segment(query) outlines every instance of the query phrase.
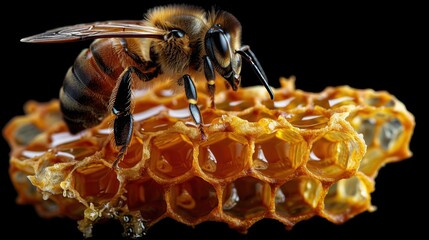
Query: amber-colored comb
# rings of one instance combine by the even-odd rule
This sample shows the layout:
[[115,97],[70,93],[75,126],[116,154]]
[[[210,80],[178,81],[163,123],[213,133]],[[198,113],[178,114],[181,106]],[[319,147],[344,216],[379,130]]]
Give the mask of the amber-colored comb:
[[205,124],[204,129],[208,137],[208,141],[201,141],[199,130],[194,126],[187,110],[187,102],[184,94],[174,94],[162,84],[142,95],[136,94],[134,112],[136,130],[127,153],[117,169],[111,167],[118,150],[113,146],[110,131],[111,118],[105,119],[101,124],[78,135],[70,135],[60,113],[58,100],[47,103],[28,102],[25,107],[26,115],[13,118],[2,132],[11,147],[10,164],[10,177],[18,193],[18,204],[33,204],[42,217],[65,216],[79,221],[79,228],[87,238],[91,236],[93,225],[101,220],[114,218],[122,222],[126,236],[137,237],[143,235],[145,230],[164,218],[169,217],[187,225],[195,225],[204,221],[220,221],[239,231],[246,232],[252,224],[264,218],[277,219],[289,229],[299,222],[317,215],[336,223],[342,223],[364,211],[372,211],[371,196],[379,169],[387,163],[402,160],[411,156],[409,144],[415,125],[413,116],[398,99],[384,91],[360,90],[346,86],[330,87],[319,93],[312,93],[296,90],[292,79],[281,79],[281,87],[275,90],[275,99],[271,102],[262,86],[242,88],[235,92],[223,90],[216,95],[216,109],[210,108],[210,99],[203,86],[199,86],[199,103]]

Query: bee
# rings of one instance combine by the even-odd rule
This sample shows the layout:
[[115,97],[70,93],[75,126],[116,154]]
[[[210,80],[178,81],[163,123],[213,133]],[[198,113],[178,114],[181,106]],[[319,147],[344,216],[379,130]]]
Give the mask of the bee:
[[75,134],[98,124],[109,114],[114,114],[113,127],[114,142],[118,149],[118,156],[113,165],[116,166],[126,152],[133,133],[132,98],[132,89],[139,87],[148,87],[152,81],[168,81],[183,87],[188,103],[191,117],[200,130],[202,139],[206,138],[203,128],[203,120],[197,102],[197,92],[194,81],[205,80],[211,100],[211,107],[214,108],[215,81],[217,74],[224,78],[227,86],[236,91],[240,84],[241,76],[242,58],[248,62],[268,92],[271,99],[275,97],[267,81],[267,77],[255,55],[248,45],[241,45],[242,25],[230,12],[213,9],[208,11],[196,6],[176,4],[156,7],[149,9],[142,20],[119,20],[88,23],[62,27],[21,39],[22,42],[37,43],[60,43],[87,40],[94,40],[89,46],[80,53],[66,74],[59,95],[60,106],[63,118],[71,134]]

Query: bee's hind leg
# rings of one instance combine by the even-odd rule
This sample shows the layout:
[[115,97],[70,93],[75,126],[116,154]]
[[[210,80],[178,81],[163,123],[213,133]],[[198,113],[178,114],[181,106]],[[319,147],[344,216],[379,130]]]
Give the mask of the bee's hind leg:
[[135,69],[131,67],[124,71],[121,75],[118,83],[112,95],[112,113],[116,116],[113,127],[114,139],[116,146],[120,148],[118,155],[112,166],[116,168],[119,163],[123,158],[125,154],[130,143],[133,131],[133,124],[134,120],[131,112],[132,90],[132,74]]
[[183,80],[185,92],[186,97],[189,103],[189,109],[192,117],[195,123],[198,127],[200,131],[202,140],[206,140],[207,138],[205,133],[203,129],[203,122],[200,110],[199,109],[197,103],[197,91],[195,85],[193,81],[189,75],[186,74],[183,76]]
[[127,150],[132,138],[133,132],[133,125],[134,121],[132,113],[132,87],[133,75],[137,77],[136,79],[138,79],[144,82],[152,80],[157,74],[155,71],[150,74],[144,73],[134,66],[131,66],[126,69],[123,72],[120,76],[112,94],[111,99],[111,108],[113,113],[116,117],[114,121],[113,132],[114,130],[114,139],[116,146],[120,148],[118,155],[112,166],[117,169],[119,163],[123,158]]

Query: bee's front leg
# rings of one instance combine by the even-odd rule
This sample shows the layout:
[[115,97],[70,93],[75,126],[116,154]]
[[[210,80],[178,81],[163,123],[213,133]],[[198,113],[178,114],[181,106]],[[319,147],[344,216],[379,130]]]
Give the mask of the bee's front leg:
[[204,72],[207,82],[208,85],[207,85],[211,103],[211,108],[215,109],[215,102],[214,98],[215,92],[215,72],[214,67],[209,57],[207,56],[206,56],[203,58],[204,62]]
[[198,127],[201,133],[201,138],[202,140],[206,140],[207,138],[205,133],[203,129],[203,122],[200,110],[199,109],[197,103],[197,91],[195,85],[193,81],[189,75],[185,74],[183,77],[184,88],[185,90],[185,94],[189,104],[189,109],[192,117],[194,121]]

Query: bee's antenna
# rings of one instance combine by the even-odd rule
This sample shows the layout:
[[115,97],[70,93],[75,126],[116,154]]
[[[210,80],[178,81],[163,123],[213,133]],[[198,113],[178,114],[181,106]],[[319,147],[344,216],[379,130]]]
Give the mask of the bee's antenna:
[[268,83],[267,77],[262,67],[256,57],[254,53],[251,51],[249,46],[245,45],[239,50],[235,51],[239,54],[247,61],[251,64],[253,69],[259,78],[259,79],[267,90],[269,94],[271,99],[274,99],[274,94],[271,88]]

